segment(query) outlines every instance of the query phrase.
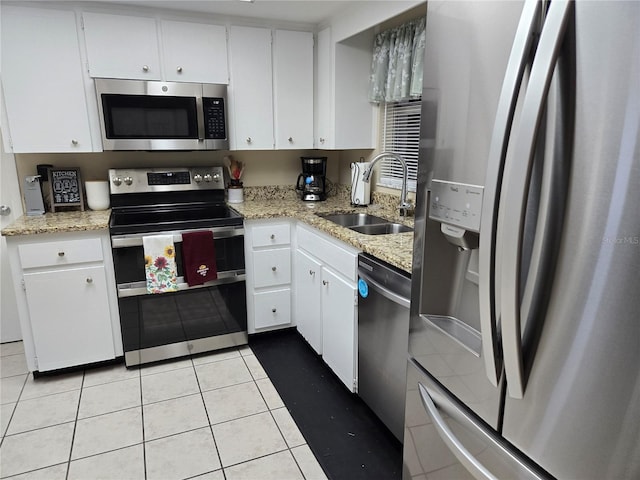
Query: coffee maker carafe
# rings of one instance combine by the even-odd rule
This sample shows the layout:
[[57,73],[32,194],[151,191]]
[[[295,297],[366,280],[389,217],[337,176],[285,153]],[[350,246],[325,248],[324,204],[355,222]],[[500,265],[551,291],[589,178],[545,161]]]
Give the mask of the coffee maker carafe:
[[326,165],[327,157],[301,157],[302,168],[302,172],[298,177],[296,186],[296,190],[299,192],[300,196],[303,201],[322,201],[326,200]]

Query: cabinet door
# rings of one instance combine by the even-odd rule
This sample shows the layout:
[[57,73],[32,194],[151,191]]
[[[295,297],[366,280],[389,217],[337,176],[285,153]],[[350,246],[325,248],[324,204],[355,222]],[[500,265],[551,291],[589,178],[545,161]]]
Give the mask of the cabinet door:
[[229,78],[228,70],[226,28],[221,26],[171,21],[161,21],[164,59],[164,77],[167,81],[228,84]]
[[323,267],[322,272],[321,300],[322,304],[322,341],[323,359],[351,392],[357,392],[357,300],[356,287],[342,279],[330,270]]
[[280,30],[276,30],[273,47],[274,91],[274,107],[275,137],[276,149],[313,149],[313,35],[309,32],[299,32]]
[[92,145],[75,16],[75,12],[2,6],[2,79],[11,141],[14,153],[67,152],[92,152]]
[[89,267],[24,274],[24,281],[39,372],[79,365],[115,358],[115,354],[107,290],[105,270],[103,266]]
[[295,264],[295,293],[294,316],[298,330],[301,334],[318,354],[322,354],[322,329],[321,306],[321,264],[300,250],[296,250]]
[[86,43],[90,76],[96,77],[153,80],[161,80],[160,59],[156,23],[155,19],[151,18],[120,15],[90,13],[84,12],[83,16],[85,39]]
[[262,28],[231,26],[229,30],[229,45],[231,81],[229,90],[232,103],[230,112],[232,133],[231,137],[232,149],[241,150],[274,149],[273,130],[273,109],[271,43],[271,30]]
[[332,121],[333,104],[332,83],[331,34],[330,28],[326,28],[318,33],[317,42],[317,96],[315,105],[316,117],[315,147],[320,149],[327,148],[333,148]]

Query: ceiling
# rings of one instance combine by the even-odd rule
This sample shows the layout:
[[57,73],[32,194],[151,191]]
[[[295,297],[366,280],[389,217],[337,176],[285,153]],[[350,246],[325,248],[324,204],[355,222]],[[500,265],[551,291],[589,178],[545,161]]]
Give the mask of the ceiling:
[[107,2],[142,7],[151,7],[228,16],[234,16],[302,23],[317,24],[321,23],[354,3],[362,3],[358,1],[336,0],[254,0],[253,2],[241,0],[108,0],[102,0]]

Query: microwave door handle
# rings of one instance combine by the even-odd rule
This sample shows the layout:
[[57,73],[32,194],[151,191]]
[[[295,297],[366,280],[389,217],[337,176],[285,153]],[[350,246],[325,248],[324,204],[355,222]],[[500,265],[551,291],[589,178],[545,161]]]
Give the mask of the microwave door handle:
[[203,98],[202,94],[196,97],[196,110],[198,137],[199,142],[205,142],[205,130]]
[[496,246],[497,212],[500,199],[500,190],[506,155],[515,108],[534,37],[532,33],[536,28],[542,11],[542,2],[535,0],[529,0],[525,4],[516,32],[501,91],[492,136],[484,192],[481,220],[479,250],[479,269],[480,313],[482,345],[486,374],[489,380],[494,386],[498,386],[499,374],[499,366],[496,357],[498,350],[497,318],[495,289],[496,259]]

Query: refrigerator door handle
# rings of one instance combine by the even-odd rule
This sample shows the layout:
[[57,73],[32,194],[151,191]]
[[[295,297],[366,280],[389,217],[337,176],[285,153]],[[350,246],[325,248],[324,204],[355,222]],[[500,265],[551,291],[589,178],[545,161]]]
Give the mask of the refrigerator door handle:
[[520,292],[521,259],[526,208],[537,137],[545,109],[545,105],[563,37],[573,5],[569,0],[554,0],[549,8],[539,42],[535,60],[532,66],[514,150],[514,158],[522,163],[509,169],[504,183],[505,189],[503,200],[504,226],[502,238],[501,291],[501,312],[502,342],[506,379],[509,396],[513,398],[523,398],[525,383],[522,347]]
[[495,294],[497,213],[500,200],[500,190],[505,163],[506,154],[517,101],[525,70],[528,63],[537,25],[542,13],[543,3],[538,0],[528,0],[524,5],[507,66],[498,105],[491,141],[487,169],[481,218],[479,249],[479,287],[482,345],[486,374],[492,384],[497,387],[500,376],[500,367],[497,361],[498,344],[496,298]]
[[458,460],[474,477],[480,480],[497,480],[497,478],[482,465],[464,446],[456,437],[440,414],[426,387],[422,383],[418,383],[418,387],[422,403],[433,422],[440,437]]

